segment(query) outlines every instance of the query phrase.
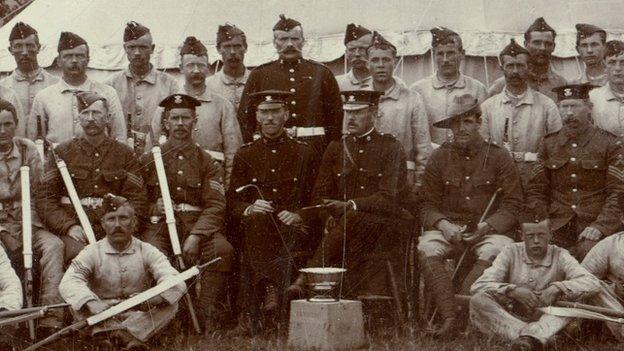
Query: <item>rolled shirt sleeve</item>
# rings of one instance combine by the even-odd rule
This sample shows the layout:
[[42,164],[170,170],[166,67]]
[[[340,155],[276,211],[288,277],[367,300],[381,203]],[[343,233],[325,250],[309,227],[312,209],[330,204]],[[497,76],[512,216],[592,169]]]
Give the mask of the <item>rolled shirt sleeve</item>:
[[23,307],[23,294],[21,282],[15,272],[7,255],[1,245],[0,248],[0,308],[4,308],[8,310],[17,310]]
[[73,260],[64,275],[59,285],[59,292],[61,296],[67,303],[71,304],[72,308],[77,311],[81,309],[87,302],[100,299],[89,287],[89,281],[92,276],[97,264],[94,258],[98,253],[96,245],[90,245],[81,251]]
[[[159,284],[166,280],[179,274],[179,273],[171,264],[164,254],[152,245],[146,243],[142,243],[142,251],[144,263],[148,268],[157,284]],[[185,282],[181,282],[160,294],[160,296],[170,304],[174,304],[183,296],[186,291],[186,286]]]

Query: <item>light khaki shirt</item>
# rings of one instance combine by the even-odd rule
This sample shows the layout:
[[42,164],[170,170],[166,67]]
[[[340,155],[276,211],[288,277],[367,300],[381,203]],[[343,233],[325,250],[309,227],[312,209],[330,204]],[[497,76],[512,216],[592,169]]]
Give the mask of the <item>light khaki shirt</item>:
[[[376,131],[393,135],[402,144],[408,161],[415,162],[415,169],[417,174],[420,175],[424,172],[425,165],[432,151],[431,140],[425,107],[421,95],[415,91],[408,89],[406,85],[399,79],[395,77],[395,84],[381,96],[379,104],[379,112],[375,123]],[[408,169],[413,168],[408,165]]]
[[591,90],[589,94],[590,100],[593,104],[591,113],[595,126],[618,136],[619,138],[624,139],[624,100],[615,95],[611,89],[608,83],[605,86]]
[[99,93],[106,99],[110,116],[109,129],[109,135],[114,139],[125,142],[126,138],[126,123],[118,96],[114,89],[107,85],[88,79],[81,86],[71,86],[62,79],[56,83],[40,91],[35,97],[30,115],[26,124],[25,136],[34,141],[37,137],[37,115],[41,116],[41,123],[47,126],[46,139],[53,143],[60,143],[85,134],[80,124],[78,107],[75,92],[82,91],[91,91]]
[[561,118],[556,104],[548,97],[528,87],[523,97],[515,104],[505,91],[491,97],[481,104],[482,116],[482,121],[480,132],[484,139],[488,140],[500,146],[506,146],[511,152],[526,152],[537,153],[539,144],[545,135],[561,130],[562,124]]
[[471,287],[471,294],[473,295],[479,292],[489,292],[504,294],[511,289],[517,287],[524,287],[534,291],[540,291],[552,285],[556,286],[566,298],[574,300],[588,297],[599,292],[600,288],[599,281],[573,258],[567,250],[550,244],[545,257],[537,263],[527,256],[524,242],[507,245],[496,258],[492,264]]
[[8,310],[17,310],[23,307],[23,297],[22,286],[20,280],[16,274],[8,257],[3,247],[0,245],[0,308],[4,308]]
[[[60,282],[59,291],[62,298],[71,305],[74,310],[80,310],[85,303],[94,300],[126,299],[135,294],[140,293],[178,274],[165,255],[152,245],[133,237],[130,246],[121,252],[111,246],[106,237],[93,244],[89,245],[80,252],[73,260]],[[183,282],[161,293],[161,297],[171,304],[176,302],[183,296],[187,285]]]
[[0,80],[0,85],[13,90],[17,96],[24,111],[24,116],[28,116],[30,114],[33,102],[35,97],[38,92],[47,87],[58,82],[60,78],[49,73],[40,67],[32,77],[25,75],[20,71],[16,69],[7,77]]
[[144,77],[140,78],[136,78],[128,68],[122,71],[115,73],[104,82],[114,88],[118,95],[122,108],[124,118],[131,114],[132,122],[132,130],[139,131],[143,133],[147,132],[151,123],[151,119],[159,103],[165,98],[170,95],[181,92],[179,85],[173,76],[157,70],[153,66],[149,73]]
[[448,110],[453,102],[454,98],[465,94],[470,94],[476,98],[480,104],[487,98],[487,92],[485,87],[482,83],[471,77],[460,74],[459,78],[452,85],[446,85],[438,79],[437,74],[433,75],[418,81],[409,88],[416,91],[422,96],[427,113],[430,134],[432,142],[440,145],[452,139],[452,132],[448,129],[434,127],[433,124],[448,117]]
[[624,284],[624,232],[620,232],[606,237],[593,247],[583,260],[582,266],[599,279],[612,283]]
[[372,78],[373,77],[369,76],[361,80],[358,80],[353,73],[353,70],[349,70],[346,74],[340,75],[335,77],[341,91],[364,90],[371,89],[373,84]]
[[249,76],[251,70],[245,69],[243,76],[236,78],[226,75],[223,70],[221,70],[210,77],[206,78],[206,84],[209,89],[218,94],[226,98],[233,106],[236,112],[238,108],[243,90]]

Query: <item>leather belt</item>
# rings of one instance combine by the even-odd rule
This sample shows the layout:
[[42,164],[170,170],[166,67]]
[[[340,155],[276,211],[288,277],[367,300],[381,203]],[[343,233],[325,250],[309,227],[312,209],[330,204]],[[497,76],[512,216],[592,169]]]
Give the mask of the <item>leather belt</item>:
[[513,157],[514,161],[519,162],[536,162],[537,160],[537,153],[527,152],[510,152],[512,157]]
[[[86,198],[81,198],[80,201],[81,205],[94,209],[101,207],[103,203],[103,198],[91,197],[84,197]],[[60,202],[63,204],[67,204],[71,205],[72,203],[69,197],[63,196]]]
[[224,162],[225,161],[225,157],[223,152],[221,152],[209,150],[206,149],[205,151],[214,159],[218,161]]
[[286,128],[288,135],[292,137],[308,137],[321,136],[325,135],[325,128],[323,127],[292,127],[290,128]]
[[201,207],[184,203],[178,203],[180,204],[175,204],[173,205],[173,209],[174,211],[183,212],[198,212],[203,210]]

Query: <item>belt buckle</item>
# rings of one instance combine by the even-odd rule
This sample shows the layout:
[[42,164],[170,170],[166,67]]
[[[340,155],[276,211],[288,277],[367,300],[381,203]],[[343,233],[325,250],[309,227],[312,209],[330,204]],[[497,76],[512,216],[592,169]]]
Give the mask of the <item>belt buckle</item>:
[[524,160],[524,154],[520,152],[512,152],[513,157],[516,162],[523,162]]
[[93,210],[94,210],[102,205],[102,200],[103,199],[99,198],[88,197],[87,204],[85,205]]
[[297,127],[293,127],[289,128],[285,128],[288,135],[289,136],[292,138],[298,137],[297,136]]

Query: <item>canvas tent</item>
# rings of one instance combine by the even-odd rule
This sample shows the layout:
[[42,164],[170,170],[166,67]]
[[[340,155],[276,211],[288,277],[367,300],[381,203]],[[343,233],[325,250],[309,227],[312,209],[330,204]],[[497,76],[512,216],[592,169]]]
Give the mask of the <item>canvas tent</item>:
[[[523,43],[522,33],[536,17],[542,16],[558,31],[555,66],[567,77],[579,75],[575,46],[575,23],[582,22],[595,24],[607,29],[610,39],[623,39],[624,25],[617,14],[624,13],[624,2],[619,0],[485,0],[344,0],[340,1],[324,0],[269,0],[260,2],[248,0],[35,0],[29,7],[0,29],[0,43],[8,43],[8,37],[13,24],[18,21],[27,22],[38,29],[43,47],[40,57],[41,66],[53,65],[60,31],[70,31],[80,34],[88,41],[91,49],[90,74],[95,75],[124,68],[127,63],[122,45],[123,32],[126,21],[135,20],[151,28],[156,46],[153,62],[160,69],[175,69],[178,65],[178,48],[186,36],[194,35],[207,44],[211,61],[218,57],[214,43],[217,26],[227,22],[234,23],[246,32],[249,46],[245,64],[253,66],[275,59],[271,29],[279,14],[283,13],[302,22],[308,43],[305,49],[305,57],[328,63],[335,73],[343,72],[343,32],[347,23],[354,22],[379,31],[396,45],[403,59],[397,69],[397,74],[410,82],[433,72],[429,55],[430,28],[440,25],[449,27],[461,34],[468,57],[464,65],[464,72],[486,82],[492,82],[499,74],[496,56],[512,37]],[[13,57],[5,50],[0,50],[0,72],[8,72],[14,68]]]

